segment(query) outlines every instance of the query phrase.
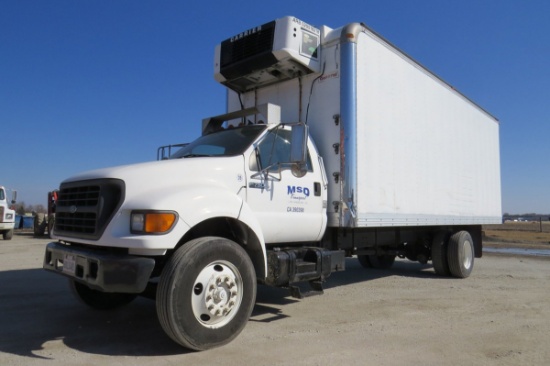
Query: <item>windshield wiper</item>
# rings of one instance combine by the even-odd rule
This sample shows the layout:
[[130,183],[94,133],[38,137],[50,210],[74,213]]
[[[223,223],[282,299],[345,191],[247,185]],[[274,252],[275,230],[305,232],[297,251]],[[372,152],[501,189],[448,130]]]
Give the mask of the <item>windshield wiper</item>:
[[186,154],[178,158],[182,158],[197,157],[210,157],[214,155],[202,154],[198,154],[188,153],[190,154]]

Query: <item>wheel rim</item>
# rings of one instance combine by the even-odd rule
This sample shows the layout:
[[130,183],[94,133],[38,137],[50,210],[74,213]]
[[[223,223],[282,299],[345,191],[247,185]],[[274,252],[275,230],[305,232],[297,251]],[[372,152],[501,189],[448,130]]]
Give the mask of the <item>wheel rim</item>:
[[197,320],[204,326],[210,328],[218,328],[223,326],[232,320],[237,313],[241,303],[243,295],[243,282],[240,274],[237,268],[231,263],[224,261],[216,261],[206,266],[199,274],[194,284],[192,296],[192,306],[193,312]]
[[472,244],[467,239],[463,244],[463,264],[464,268],[468,269],[471,267],[473,260],[473,255]]

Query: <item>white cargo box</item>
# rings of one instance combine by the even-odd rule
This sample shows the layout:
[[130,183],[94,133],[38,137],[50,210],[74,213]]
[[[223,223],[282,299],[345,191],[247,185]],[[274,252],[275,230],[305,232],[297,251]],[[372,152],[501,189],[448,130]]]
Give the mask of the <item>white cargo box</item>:
[[[321,72],[244,93],[241,98],[245,107],[269,102],[281,105],[282,122],[307,121],[313,138],[324,160],[329,181],[329,195],[327,205],[330,226],[364,227],[487,224],[501,222],[501,201],[499,147],[499,124],[497,119],[375,33],[362,25],[352,24],[339,29],[321,28]],[[241,104],[236,93],[230,91],[228,95],[228,110],[238,110]]]

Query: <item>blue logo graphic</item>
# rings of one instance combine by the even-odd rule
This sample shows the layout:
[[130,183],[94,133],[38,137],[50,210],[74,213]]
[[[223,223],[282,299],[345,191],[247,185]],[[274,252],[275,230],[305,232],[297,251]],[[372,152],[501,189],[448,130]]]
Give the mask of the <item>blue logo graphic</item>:
[[306,199],[310,194],[310,189],[306,187],[296,186],[287,186],[287,194],[291,196],[291,198],[296,199]]

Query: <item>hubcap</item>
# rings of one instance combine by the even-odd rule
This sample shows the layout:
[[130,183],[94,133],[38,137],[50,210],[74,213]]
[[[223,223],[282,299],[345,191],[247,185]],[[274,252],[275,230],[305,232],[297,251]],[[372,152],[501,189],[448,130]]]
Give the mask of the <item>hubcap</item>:
[[468,269],[471,267],[473,260],[473,255],[472,246],[470,242],[468,241],[464,241],[463,246],[463,264],[464,268]]
[[237,290],[237,286],[234,280],[227,275],[216,276],[214,275],[211,279],[205,298],[207,308],[211,316],[223,316],[228,314],[232,310],[236,303],[235,301],[238,294]]
[[216,261],[206,266],[199,274],[195,282],[192,297],[192,306],[193,312],[197,320],[206,327],[213,328],[221,327],[228,323],[236,314],[241,303],[242,299],[242,279],[239,272],[235,266],[228,262],[224,261]]

